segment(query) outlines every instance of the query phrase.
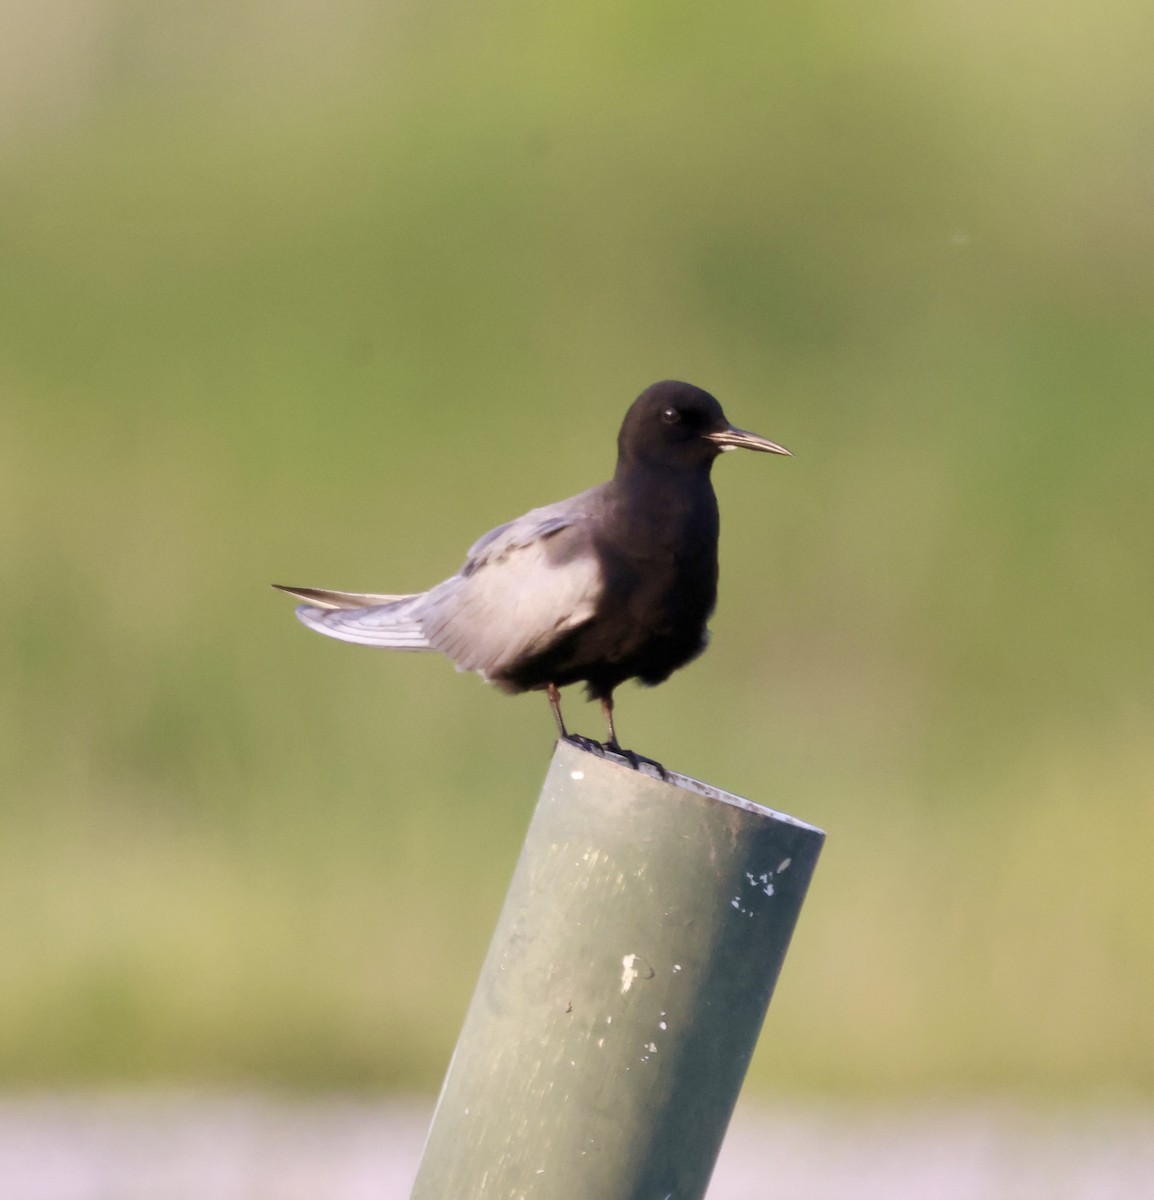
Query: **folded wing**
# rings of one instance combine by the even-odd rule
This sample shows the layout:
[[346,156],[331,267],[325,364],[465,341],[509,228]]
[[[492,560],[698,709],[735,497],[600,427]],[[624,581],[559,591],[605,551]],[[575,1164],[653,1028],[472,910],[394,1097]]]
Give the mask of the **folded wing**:
[[441,650],[461,670],[474,670],[489,678],[498,677],[518,663],[547,649],[566,633],[592,618],[603,589],[602,573],[593,545],[588,523],[601,489],[595,488],[574,498],[533,511],[484,535],[472,548],[460,571],[428,592],[409,596],[384,596],[294,588],[281,589],[312,602],[296,609],[300,621],[322,634],[354,643],[397,650]]

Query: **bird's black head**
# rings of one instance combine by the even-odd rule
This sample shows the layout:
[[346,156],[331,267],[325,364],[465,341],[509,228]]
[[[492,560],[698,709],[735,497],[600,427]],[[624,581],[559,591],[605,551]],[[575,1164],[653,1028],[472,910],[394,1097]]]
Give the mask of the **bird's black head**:
[[706,467],[724,450],[743,448],[788,455],[784,447],[730,425],[718,401],[709,393],[688,383],[664,380],[648,387],[634,402],[627,413],[618,438],[620,467],[641,463],[670,467]]

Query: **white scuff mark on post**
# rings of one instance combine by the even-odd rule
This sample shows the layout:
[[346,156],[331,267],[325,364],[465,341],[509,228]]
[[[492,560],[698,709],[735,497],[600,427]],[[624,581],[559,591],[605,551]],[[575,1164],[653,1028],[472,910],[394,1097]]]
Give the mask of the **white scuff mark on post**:
[[580,781],[584,779],[584,772],[577,770],[571,771],[571,778],[575,781]]
[[[788,868],[792,860],[787,857],[778,864],[777,868],[759,873],[745,871],[745,879],[750,887],[771,898],[776,894],[776,887],[774,881],[775,876]],[[730,901],[731,907],[748,916],[754,916],[754,910],[745,906],[739,893]]]
[[657,1047],[655,1043],[651,1041],[651,1042],[647,1044],[646,1049],[649,1053],[656,1053]]
[[675,973],[681,972],[682,968],[680,964],[674,964],[672,968],[672,972]]
[[634,954],[629,954],[623,957],[623,968],[621,986],[621,993],[625,995],[630,989],[634,981],[640,976],[641,972],[637,966],[638,956]]
[[598,1039],[597,1044],[599,1048],[603,1048],[605,1040],[604,1035]]
[[663,1031],[667,1030],[668,1027],[666,1022],[663,1020],[658,1022],[658,1028]]

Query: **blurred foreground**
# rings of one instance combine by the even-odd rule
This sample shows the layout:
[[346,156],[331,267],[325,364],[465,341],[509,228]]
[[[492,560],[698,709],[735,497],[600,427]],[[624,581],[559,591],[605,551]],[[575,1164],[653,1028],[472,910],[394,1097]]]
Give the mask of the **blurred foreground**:
[[[426,1102],[283,1101],[255,1096],[138,1095],[32,1097],[0,1101],[0,1200],[358,1200],[407,1200],[432,1107]],[[1147,1109],[1085,1109],[1038,1113],[1002,1104],[929,1104],[912,1107],[866,1108],[786,1104],[739,1106],[708,1193],[708,1200],[1004,1200],[1133,1200],[1154,1192],[1154,1111]]]

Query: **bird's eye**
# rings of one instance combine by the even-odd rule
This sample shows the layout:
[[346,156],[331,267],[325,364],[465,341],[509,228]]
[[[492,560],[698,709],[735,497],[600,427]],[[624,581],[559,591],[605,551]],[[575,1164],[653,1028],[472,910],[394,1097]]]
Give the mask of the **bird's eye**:
[[663,421],[670,424],[678,422],[681,418],[680,412],[676,408],[668,407],[662,411],[661,416]]

